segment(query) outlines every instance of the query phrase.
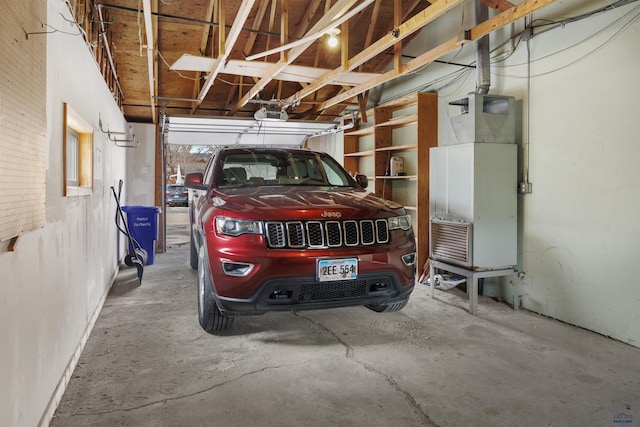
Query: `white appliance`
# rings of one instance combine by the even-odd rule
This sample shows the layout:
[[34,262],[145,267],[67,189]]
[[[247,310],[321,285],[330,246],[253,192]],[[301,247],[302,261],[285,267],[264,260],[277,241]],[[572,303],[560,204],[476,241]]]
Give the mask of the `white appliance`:
[[[455,137],[447,141],[440,141],[439,146],[430,150],[430,255],[432,259],[472,269],[498,269],[517,265],[517,149],[512,112],[513,98],[492,95],[470,94],[468,98],[450,103],[462,107],[462,115],[450,119]],[[472,143],[469,138],[477,138]]]
[[498,268],[517,265],[517,148],[516,144],[468,143],[432,148],[430,154],[431,175],[430,180],[431,245],[430,252],[431,258],[467,267],[480,268]]
[[390,175],[393,176],[398,176],[402,174],[404,174],[404,157],[394,156],[390,158]]

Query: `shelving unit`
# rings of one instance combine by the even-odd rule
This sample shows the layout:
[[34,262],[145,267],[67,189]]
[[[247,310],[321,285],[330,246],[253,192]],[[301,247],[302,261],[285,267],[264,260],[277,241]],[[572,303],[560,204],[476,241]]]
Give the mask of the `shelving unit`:
[[[373,124],[359,124],[365,126],[344,134],[344,166],[351,173],[363,173],[369,177],[370,185],[369,189],[381,197],[401,203],[412,217],[414,230],[416,234],[419,274],[428,258],[429,242],[429,148],[437,146],[438,132],[438,97],[436,93],[425,93],[419,92],[380,105],[367,112],[367,116],[373,116]],[[390,159],[397,154],[411,154],[405,157],[404,170],[407,175],[397,176],[390,176]]]

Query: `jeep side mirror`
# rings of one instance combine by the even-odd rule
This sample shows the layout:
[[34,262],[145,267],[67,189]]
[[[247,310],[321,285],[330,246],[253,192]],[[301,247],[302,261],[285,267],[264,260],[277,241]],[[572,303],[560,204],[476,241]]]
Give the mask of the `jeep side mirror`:
[[185,175],[184,185],[188,188],[200,190],[207,190],[208,186],[203,183],[203,173],[198,172],[194,173],[189,173]]
[[366,189],[368,186],[368,179],[366,175],[362,174],[356,174],[354,177],[354,178],[356,182],[361,188]]

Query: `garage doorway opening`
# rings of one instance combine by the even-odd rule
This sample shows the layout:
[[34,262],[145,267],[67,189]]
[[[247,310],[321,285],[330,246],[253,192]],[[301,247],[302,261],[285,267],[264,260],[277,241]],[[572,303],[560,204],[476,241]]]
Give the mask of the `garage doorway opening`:
[[[173,185],[178,186],[182,184],[187,173],[204,171],[207,161],[217,146],[247,145],[252,146],[291,146],[304,147],[310,139],[341,132],[345,129],[342,122],[299,121],[300,120],[276,121],[240,118],[178,116],[161,116],[160,140],[162,144],[162,203],[163,212],[167,213],[170,208],[172,215],[162,215],[161,228],[160,250],[165,253],[168,247],[167,236],[167,216],[176,219],[177,223],[171,226],[184,227],[184,217],[188,218],[189,203],[192,197],[191,190],[177,188],[176,192],[187,191],[188,200],[185,206],[180,195],[166,186]],[[179,245],[188,244],[188,242],[177,241],[170,243]],[[178,235],[182,234],[180,228]]]

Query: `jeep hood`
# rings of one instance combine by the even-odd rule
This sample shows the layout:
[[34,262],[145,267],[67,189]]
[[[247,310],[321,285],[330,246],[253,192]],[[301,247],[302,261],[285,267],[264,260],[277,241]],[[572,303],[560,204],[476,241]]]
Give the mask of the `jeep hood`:
[[404,208],[396,202],[385,200],[372,193],[347,187],[282,186],[261,186],[257,187],[219,188],[212,193],[215,205],[229,213],[234,212],[241,217],[265,219],[296,219],[300,220],[350,218],[378,218],[405,214]]

